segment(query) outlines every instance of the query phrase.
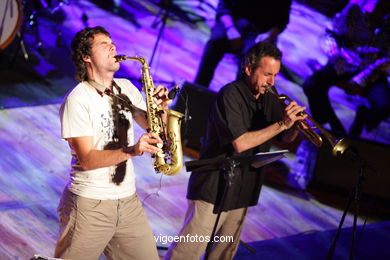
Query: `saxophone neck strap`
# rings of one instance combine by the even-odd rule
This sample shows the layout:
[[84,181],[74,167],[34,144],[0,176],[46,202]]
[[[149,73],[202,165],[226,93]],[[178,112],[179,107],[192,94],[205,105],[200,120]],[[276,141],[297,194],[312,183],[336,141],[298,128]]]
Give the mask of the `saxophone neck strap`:
[[[95,81],[90,79],[89,78],[87,82],[91,85],[91,86],[95,88],[100,95],[103,96],[103,94],[105,94],[109,96],[112,96],[113,92],[114,91],[110,89]],[[113,79],[112,82],[113,89],[114,87],[118,93],[121,94],[121,89],[116,83]]]

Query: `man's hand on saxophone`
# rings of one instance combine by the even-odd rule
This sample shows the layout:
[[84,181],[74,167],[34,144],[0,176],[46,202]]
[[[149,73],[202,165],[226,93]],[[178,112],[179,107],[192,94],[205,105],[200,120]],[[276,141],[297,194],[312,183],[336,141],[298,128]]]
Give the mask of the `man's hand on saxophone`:
[[168,107],[172,102],[172,101],[168,96],[169,93],[167,88],[161,85],[158,85],[155,89],[153,94],[156,98],[155,102],[156,102],[157,105],[161,105],[164,109],[167,109]]
[[139,140],[135,145],[135,150],[142,154],[143,152],[147,152],[151,154],[155,154],[159,152],[163,152],[161,148],[163,143],[161,139],[158,134],[151,132],[152,133],[147,133],[142,135]]
[[163,143],[163,142],[159,136],[155,133],[151,132],[152,133],[147,133],[142,135],[136,144],[132,146],[127,146],[123,148],[124,152],[131,155],[132,156],[140,156],[145,152],[147,152],[151,154],[156,154],[160,152],[163,152],[161,148]]
[[167,112],[169,104],[173,103],[172,102],[172,101],[168,96],[169,93],[167,88],[161,85],[158,85],[155,89],[153,93],[155,100],[156,105],[160,105],[162,109],[161,119],[162,119],[164,135],[165,135],[165,140],[167,137],[167,126],[166,128],[167,120]]

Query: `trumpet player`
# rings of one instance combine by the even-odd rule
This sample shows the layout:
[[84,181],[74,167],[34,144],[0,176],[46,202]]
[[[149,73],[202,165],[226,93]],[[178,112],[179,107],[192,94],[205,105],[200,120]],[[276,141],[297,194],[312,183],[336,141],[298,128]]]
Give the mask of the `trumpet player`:
[[[145,152],[154,154],[162,151],[156,145],[163,142],[156,133],[144,133],[135,143],[133,136],[133,118],[143,129],[147,127],[147,119],[145,115],[146,105],[138,89],[129,80],[113,78],[120,65],[116,59],[116,47],[107,31],[102,26],[92,28],[86,28],[78,32],[72,40],[72,58],[76,68],[76,78],[79,83],[66,97],[60,110],[62,136],[69,144],[72,156],[72,162],[69,182],[65,188],[58,208],[60,223],[60,232],[55,251],[55,257],[77,260],[96,260],[104,252],[108,259],[158,259],[156,244],[145,214],[135,190],[135,176],[131,158],[140,155]],[[166,108],[170,102],[166,88],[158,86],[155,91],[156,102]]]
[[[298,134],[298,130],[295,126],[297,121],[304,120],[307,116],[299,112],[305,111],[305,107],[300,106],[295,102],[291,102],[283,110],[277,98],[268,92],[268,88],[274,85],[275,78],[280,71],[282,54],[276,46],[270,43],[260,42],[249,49],[244,58],[241,65],[241,78],[224,86],[219,92],[215,101],[211,106],[205,139],[200,154],[201,159],[220,157],[243,156],[253,155],[259,152],[267,152],[270,148],[271,140],[277,136],[287,142],[293,141]],[[216,233],[220,237],[234,237],[227,242],[214,243],[208,259],[232,259],[236,252],[240,239],[240,235],[245,219],[248,207],[255,206],[258,202],[263,179],[261,169],[256,169],[246,165],[239,165],[235,170],[233,179],[223,206]],[[220,172],[206,172],[198,171],[191,174],[187,190],[188,207],[183,228],[180,232],[180,237],[210,237],[217,216],[214,212],[220,206],[221,196],[226,184],[224,177]],[[195,242],[179,240],[180,242],[172,243],[166,255],[166,259],[199,259],[205,251],[207,244],[207,238]]]

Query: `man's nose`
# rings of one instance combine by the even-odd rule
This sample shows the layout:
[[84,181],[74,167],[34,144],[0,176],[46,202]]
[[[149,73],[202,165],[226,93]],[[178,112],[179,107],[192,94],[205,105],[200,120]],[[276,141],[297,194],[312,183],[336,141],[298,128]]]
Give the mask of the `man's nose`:
[[274,77],[270,78],[268,78],[267,83],[269,85],[273,86],[274,84]]

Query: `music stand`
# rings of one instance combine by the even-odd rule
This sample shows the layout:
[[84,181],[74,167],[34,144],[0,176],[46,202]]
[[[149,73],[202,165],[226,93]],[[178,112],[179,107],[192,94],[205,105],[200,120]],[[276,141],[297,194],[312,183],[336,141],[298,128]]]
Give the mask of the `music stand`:
[[217,210],[217,217],[211,234],[211,238],[207,245],[204,259],[207,260],[210,254],[216,231],[218,224],[224,205],[226,196],[231,185],[234,175],[234,170],[237,166],[242,165],[251,164],[253,167],[258,168],[280,159],[289,150],[283,150],[279,151],[263,153],[259,153],[255,155],[247,156],[236,156],[225,158],[217,158],[205,159],[187,162],[185,164],[187,172],[192,171],[207,171],[220,170],[224,173],[224,177],[226,182],[219,206]]

